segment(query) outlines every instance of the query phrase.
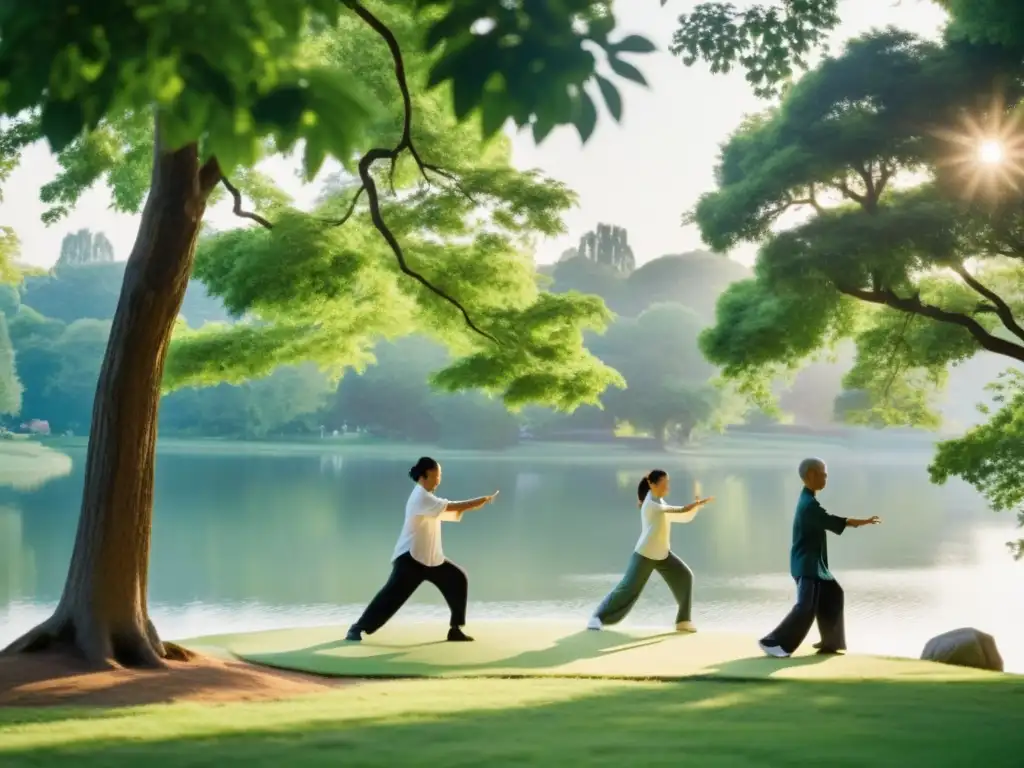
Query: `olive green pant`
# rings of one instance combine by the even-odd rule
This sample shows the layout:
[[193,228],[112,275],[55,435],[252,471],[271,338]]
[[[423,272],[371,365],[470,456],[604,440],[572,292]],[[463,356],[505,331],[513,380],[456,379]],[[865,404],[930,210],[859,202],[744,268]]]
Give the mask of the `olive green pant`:
[[662,576],[677,601],[678,607],[676,619],[677,623],[691,620],[693,585],[693,573],[683,561],[671,552],[664,560],[652,560],[634,552],[621,581],[605,598],[599,606],[595,615],[604,625],[613,625],[624,619],[636,603],[652,573],[656,571]]

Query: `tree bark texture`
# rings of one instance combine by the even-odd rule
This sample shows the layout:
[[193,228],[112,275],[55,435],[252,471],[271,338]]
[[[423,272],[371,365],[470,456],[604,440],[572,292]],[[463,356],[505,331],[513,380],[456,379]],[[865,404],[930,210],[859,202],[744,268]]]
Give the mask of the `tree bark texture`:
[[220,177],[214,160],[202,166],[195,144],[172,152],[159,150],[159,131],[151,184],[134,247],[127,263],[124,280],[96,390],[89,439],[81,510],[74,548],[62,596],[53,616],[9,646],[6,653],[47,649],[75,651],[97,666],[158,666],[174,650],[163,645],[148,615],[148,579],[157,427],[161,380],[174,322],[180,310],[192,268],[197,238],[209,193]]

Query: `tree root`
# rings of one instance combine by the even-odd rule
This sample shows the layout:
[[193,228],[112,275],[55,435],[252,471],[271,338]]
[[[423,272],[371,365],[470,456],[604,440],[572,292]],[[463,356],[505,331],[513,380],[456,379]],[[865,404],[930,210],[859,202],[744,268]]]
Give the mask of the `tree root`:
[[89,666],[97,669],[132,668],[165,669],[167,661],[187,662],[196,655],[177,644],[161,642],[151,621],[146,619],[146,627],[114,630],[89,619],[75,621],[60,613],[56,614],[27,632],[1,651],[0,656],[10,656],[18,654],[47,652],[71,655],[84,660]]

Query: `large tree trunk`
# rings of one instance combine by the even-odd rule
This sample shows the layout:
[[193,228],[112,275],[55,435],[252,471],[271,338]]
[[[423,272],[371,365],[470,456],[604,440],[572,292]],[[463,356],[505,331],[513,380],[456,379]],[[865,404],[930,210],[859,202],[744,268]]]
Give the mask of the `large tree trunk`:
[[73,553],[62,597],[52,617],[7,647],[6,653],[51,648],[78,652],[95,665],[159,666],[172,649],[165,648],[148,616],[147,587],[152,515],[154,466],[161,379],[172,330],[187,287],[206,199],[219,176],[214,160],[202,168],[195,144],[173,152],[156,151],[150,191],[127,268],[96,390],[88,448],[81,512]]

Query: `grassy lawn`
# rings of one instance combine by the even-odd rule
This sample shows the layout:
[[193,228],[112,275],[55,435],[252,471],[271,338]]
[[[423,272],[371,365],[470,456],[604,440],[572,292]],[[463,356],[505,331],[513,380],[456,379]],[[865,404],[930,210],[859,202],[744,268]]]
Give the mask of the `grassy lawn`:
[[[439,642],[438,628],[430,624],[394,622],[358,644],[344,641],[346,626],[305,627],[180,640],[181,644],[208,655],[237,657],[256,664],[321,675],[359,678],[382,677],[579,677],[645,680],[676,680],[684,678],[708,678],[759,681],[785,679],[815,681],[912,681],[917,683],[992,679],[993,673],[923,661],[856,654],[821,656],[807,646],[789,660],[768,659],[757,648],[755,638],[744,634],[705,632],[686,634],[638,628],[617,628],[591,633],[572,622],[531,622],[522,620],[473,623],[474,643],[467,645]],[[1024,692],[1024,675],[1009,678]]]
[[1019,685],[993,682],[685,682],[671,683],[571,680],[461,680],[391,681],[356,685],[311,698],[279,702],[207,706],[178,704],[114,710],[82,709],[0,709],[0,762],[5,768],[65,764],[83,768],[141,764],[149,768],[241,765],[298,768],[305,766],[578,766],[727,766],[733,768],[776,766],[1020,766],[1024,740],[1024,689]]

